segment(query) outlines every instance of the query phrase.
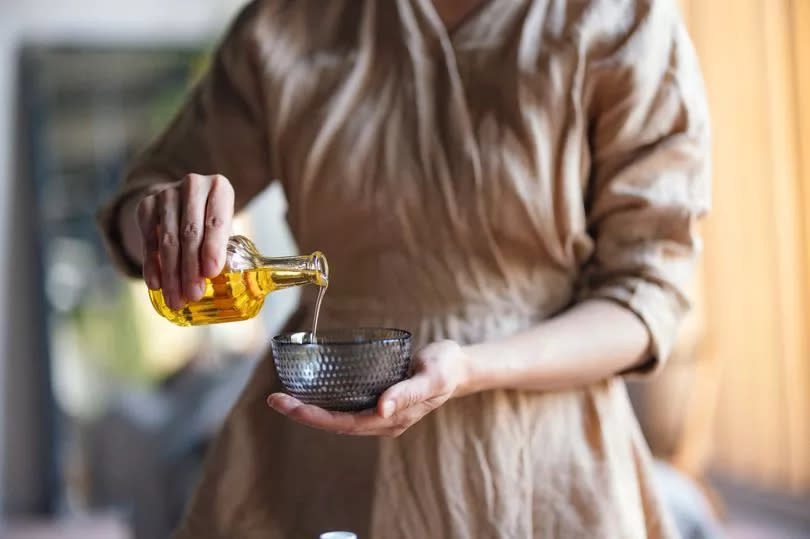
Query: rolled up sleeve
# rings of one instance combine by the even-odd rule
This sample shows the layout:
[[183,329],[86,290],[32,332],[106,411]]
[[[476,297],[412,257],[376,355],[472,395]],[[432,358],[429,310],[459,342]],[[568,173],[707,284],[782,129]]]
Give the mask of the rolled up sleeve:
[[587,202],[588,227],[595,244],[594,253],[584,271],[582,298],[601,298],[615,301],[634,312],[645,324],[650,334],[650,358],[631,372],[651,373],[665,361],[674,345],[678,327],[690,304],[686,292],[701,245],[696,228],[697,219],[708,210],[710,199],[710,145],[709,120],[703,84],[693,48],[672,2],[665,0],[655,0],[638,9],[630,31],[605,54],[595,58],[589,72],[589,108],[591,156],[591,173]]

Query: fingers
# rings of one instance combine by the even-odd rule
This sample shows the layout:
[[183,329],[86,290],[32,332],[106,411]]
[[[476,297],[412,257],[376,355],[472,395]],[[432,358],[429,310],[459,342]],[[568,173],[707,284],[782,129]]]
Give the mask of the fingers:
[[269,395],[267,401],[268,405],[283,414],[299,422],[312,427],[339,433],[357,433],[373,429],[378,423],[380,418],[376,416],[373,410],[368,410],[357,413],[334,412],[312,405],[307,405],[288,395],[280,393]]
[[208,194],[204,222],[204,236],[200,253],[200,259],[202,264],[203,276],[211,278],[216,276],[223,271],[226,258],[226,248],[234,209],[234,191],[227,179],[222,176],[216,175],[212,177],[210,190]]
[[158,229],[158,216],[156,210],[156,198],[153,194],[142,199],[137,208],[137,219],[142,238],[143,248],[143,273],[144,279],[148,287],[153,290],[161,288],[160,269],[158,261],[159,252]]
[[346,434],[360,436],[382,436],[395,437],[400,435],[409,427],[418,421],[424,414],[411,409],[411,413],[389,418],[382,418],[372,409],[355,413],[345,412],[332,412],[313,405],[307,405],[288,395],[281,393],[275,393],[268,397],[267,402],[270,407],[292,419],[307,426],[339,434]]
[[221,175],[207,176],[189,174],[181,181],[171,184],[159,193],[146,196],[138,204],[137,215],[144,251],[143,276],[150,289],[161,289],[168,306],[174,310],[181,309],[187,300],[194,301],[201,299],[205,291],[205,278],[218,276],[225,264],[227,243],[233,214],[234,193],[229,181]]
[[178,235],[179,224],[178,207],[178,193],[176,189],[169,188],[157,194],[159,222],[159,247],[161,288],[165,299],[169,307],[174,310],[182,309],[184,303],[181,293],[181,285],[179,277],[179,269],[180,247]]
[[199,250],[203,240],[203,228],[208,192],[208,182],[206,177],[190,173],[183,181],[180,188],[181,192],[182,217],[180,223],[181,267],[181,291],[189,301],[196,301],[202,298],[205,290],[205,283],[200,266]]

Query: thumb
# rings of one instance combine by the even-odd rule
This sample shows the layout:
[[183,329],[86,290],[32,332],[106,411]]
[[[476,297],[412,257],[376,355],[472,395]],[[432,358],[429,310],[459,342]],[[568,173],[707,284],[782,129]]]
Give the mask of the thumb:
[[431,385],[430,378],[424,373],[417,373],[412,377],[404,381],[398,383],[386,390],[381,396],[378,403],[378,414],[383,418],[388,418],[397,413],[423,401],[427,400],[430,396],[430,389]]

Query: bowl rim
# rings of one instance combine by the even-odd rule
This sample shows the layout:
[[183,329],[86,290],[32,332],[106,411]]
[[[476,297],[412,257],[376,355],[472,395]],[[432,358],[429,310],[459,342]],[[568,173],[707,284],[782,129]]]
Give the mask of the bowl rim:
[[272,344],[283,346],[302,346],[309,347],[332,346],[355,346],[382,343],[409,342],[412,338],[412,332],[399,328],[362,326],[364,327],[344,328],[326,328],[322,330],[324,333],[344,331],[348,332],[377,331],[389,331],[398,333],[398,336],[378,339],[372,339],[361,341],[351,340],[319,340],[315,342],[291,342],[292,335],[311,333],[311,331],[294,331],[284,332],[274,336],[272,339]]

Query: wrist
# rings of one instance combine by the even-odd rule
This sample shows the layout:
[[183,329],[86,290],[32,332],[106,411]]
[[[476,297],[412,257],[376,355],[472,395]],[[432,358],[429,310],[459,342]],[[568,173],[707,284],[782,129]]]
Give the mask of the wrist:
[[137,208],[140,201],[143,197],[143,193],[137,192],[128,195],[120,204],[116,217],[116,224],[119,236],[119,239],[123,252],[134,266],[138,267],[141,265],[143,257],[140,231],[137,221]]
[[485,382],[486,376],[483,370],[483,364],[481,360],[480,345],[469,345],[461,347],[461,372],[460,381],[455,392],[453,393],[453,397],[460,397],[486,390],[487,388]]

